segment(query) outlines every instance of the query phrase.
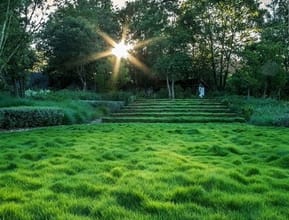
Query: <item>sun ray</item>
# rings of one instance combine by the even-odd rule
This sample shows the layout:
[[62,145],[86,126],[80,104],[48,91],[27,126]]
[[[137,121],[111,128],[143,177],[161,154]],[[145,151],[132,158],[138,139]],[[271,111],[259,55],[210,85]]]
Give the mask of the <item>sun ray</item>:
[[123,28],[121,41],[124,42],[125,42],[125,41],[127,38],[128,30],[128,26],[126,25],[124,25],[124,28]]
[[114,47],[118,44],[110,37],[110,36],[105,33],[101,31],[97,31],[98,34],[109,44]]
[[128,26],[124,24],[120,42],[118,43],[112,39],[109,35],[99,30],[97,32],[111,47],[112,45],[112,49],[99,53],[93,54],[87,57],[86,57],[85,61],[88,62],[100,59],[108,56],[113,55],[115,56],[115,63],[113,69],[113,77],[112,75],[113,80],[116,80],[120,70],[121,62],[122,59],[127,59],[139,69],[145,72],[145,73],[149,73],[150,69],[143,63],[138,59],[128,52],[132,49],[137,49],[143,47],[161,40],[165,38],[163,37],[157,37],[136,43],[134,46],[129,44],[126,44],[126,41],[128,33]]
[[97,60],[110,56],[112,54],[112,50],[110,49],[99,53],[95,53],[88,56],[87,59],[89,61],[93,61]]
[[148,67],[135,57],[130,54],[128,56],[128,60],[132,63],[138,68],[146,73],[149,73],[150,71],[150,69]]
[[146,46],[152,43],[154,43],[163,39],[165,38],[163,37],[154,37],[156,38],[152,38],[144,41],[141,41],[136,44],[135,44],[133,48],[136,49]]
[[116,57],[116,60],[113,71],[113,80],[114,82],[117,77],[119,73],[121,61],[121,58],[120,57]]
[[102,51],[104,52],[93,53],[87,56],[80,58],[77,60],[70,61],[64,64],[65,67],[67,68],[71,66],[75,66],[80,65],[87,64],[94,61],[107,57],[111,55],[112,55],[112,53],[111,48],[110,50]]

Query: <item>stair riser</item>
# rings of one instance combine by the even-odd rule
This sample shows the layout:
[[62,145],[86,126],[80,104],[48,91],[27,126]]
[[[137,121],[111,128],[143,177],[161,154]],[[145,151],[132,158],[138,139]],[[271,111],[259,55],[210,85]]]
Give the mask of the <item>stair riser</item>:
[[195,102],[193,101],[198,102],[207,102],[205,101],[209,102],[216,101],[215,99],[177,99],[171,100],[173,99],[138,99],[134,102]]
[[135,110],[133,109],[129,109],[127,110],[123,110],[120,112],[127,113],[161,113],[159,112],[166,113],[184,113],[182,112],[189,113],[209,113],[231,113],[233,112],[227,109],[225,110],[219,109],[209,109],[211,110],[205,109],[161,109],[153,110],[149,109],[145,110],[139,109]]
[[223,105],[219,103],[213,104],[193,104],[189,103],[191,104],[173,104],[175,105],[169,104],[148,104],[150,105],[142,104],[144,105],[133,104],[128,106],[132,107],[136,107],[140,108],[149,107],[194,107],[198,106],[207,107],[213,107],[218,106],[216,107],[220,106],[227,107],[226,105]]
[[122,110],[131,109],[135,110],[139,109],[143,110],[152,109],[164,110],[169,109],[217,109],[224,110],[228,109],[227,107],[223,106],[192,106],[188,107],[180,106],[173,106],[169,107],[171,106],[163,107],[158,106],[144,107],[140,107],[128,106],[121,109],[124,109]]
[[175,114],[164,114],[146,113],[138,113],[140,114],[134,113],[116,113],[111,115],[114,117],[235,117],[238,115],[234,113],[209,113],[205,114],[195,113],[183,114],[185,113]]
[[103,119],[103,122],[112,123],[218,123],[233,123],[237,122],[242,123],[245,121],[242,119],[229,119],[225,120],[221,118],[219,119],[209,119],[191,120],[179,120],[173,119],[169,120],[153,119],[116,119],[110,118],[112,119]]

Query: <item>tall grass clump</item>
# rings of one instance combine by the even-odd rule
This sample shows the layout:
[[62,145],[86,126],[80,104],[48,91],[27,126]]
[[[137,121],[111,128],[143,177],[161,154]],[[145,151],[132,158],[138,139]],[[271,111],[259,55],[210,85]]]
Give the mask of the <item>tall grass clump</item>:
[[252,97],[250,98],[238,96],[227,96],[222,98],[221,97],[221,101],[229,106],[233,110],[242,114],[246,118],[248,122],[252,124],[259,125],[280,126],[289,127],[289,103],[287,102],[269,98],[256,98]]
[[[76,124],[89,122],[99,117],[106,112],[101,108],[95,107],[87,103],[83,102],[79,99],[84,98],[99,98],[99,94],[91,93],[64,91],[60,91],[58,92],[40,93],[37,95],[30,96],[26,98],[18,98],[10,96],[8,93],[4,93],[0,94],[0,128],[6,128],[4,129],[15,128],[29,127],[42,126],[64,124]],[[41,116],[41,120],[36,123],[29,118],[29,121],[25,120],[24,116],[22,117],[17,117],[22,115],[20,114],[15,114],[15,112],[28,112],[28,108],[30,112],[37,111]],[[56,119],[51,118],[52,114],[48,114],[46,110],[43,109],[57,109],[62,112],[63,116],[61,119],[57,116],[60,114],[53,114],[58,117]],[[47,114],[50,118],[46,120],[43,117]]]
[[33,100],[32,100],[25,98],[26,99],[21,98],[13,97],[7,93],[0,93],[0,108],[7,107],[25,106],[29,106],[33,105]]

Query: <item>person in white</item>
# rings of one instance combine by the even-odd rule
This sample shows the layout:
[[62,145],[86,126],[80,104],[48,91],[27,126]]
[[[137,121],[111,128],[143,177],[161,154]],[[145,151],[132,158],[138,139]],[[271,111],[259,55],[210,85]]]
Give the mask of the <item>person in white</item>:
[[198,90],[199,92],[199,97],[202,98],[205,96],[205,88],[200,82]]

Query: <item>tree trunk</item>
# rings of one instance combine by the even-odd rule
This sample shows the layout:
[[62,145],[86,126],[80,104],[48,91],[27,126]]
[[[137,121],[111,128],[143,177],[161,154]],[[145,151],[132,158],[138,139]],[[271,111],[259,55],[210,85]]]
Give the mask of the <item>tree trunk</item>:
[[10,15],[9,17],[10,5],[10,0],[8,0],[6,12],[4,24],[3,24],[1,33],[0,44],[0,58],[2,55],[2,53],[4,49],[5,45],[6,32],[9,26],[10,21],[11,17]]
[[281,88],[279,88],[278,91],[278,99],[281,100]]
[[250,88],[248,88],[247,91],[247,99],[251,98],[250,97]]
[[13,86],[12,95],[16,97],[19,97],[19,83],[14,77],[13,80]]
[[82,65],[80,66],[79,66],[77,70],[80,80],[82,84],[82,90],[85,91],[87,90],[87,83],[84,71],[84,66]]
[[166,80],[167,84],[168,94],[169,99],[173,98],[172,97],[172,92],[171,91],[169,78],[167,75]]
[[214,44],[213,39],[211,35],[213,34],[211,33],[209,34],[210,40],[210,44],[211,60],[211,67],[213,72],[213,76],[215,84],[216,87],[218,88],[217,72],[216,68],[215,57],[214,48]]
[[24,98],[25,96],[25,77],[21,77],[19,80],[19,97]]
[[266,98],[267,93],[267,89],[268,85],[267,80],[265,82],[263,94],[263,98]]
[[171,89],[172,99],[175,99],[175,80],[172,80],[171,85]]

